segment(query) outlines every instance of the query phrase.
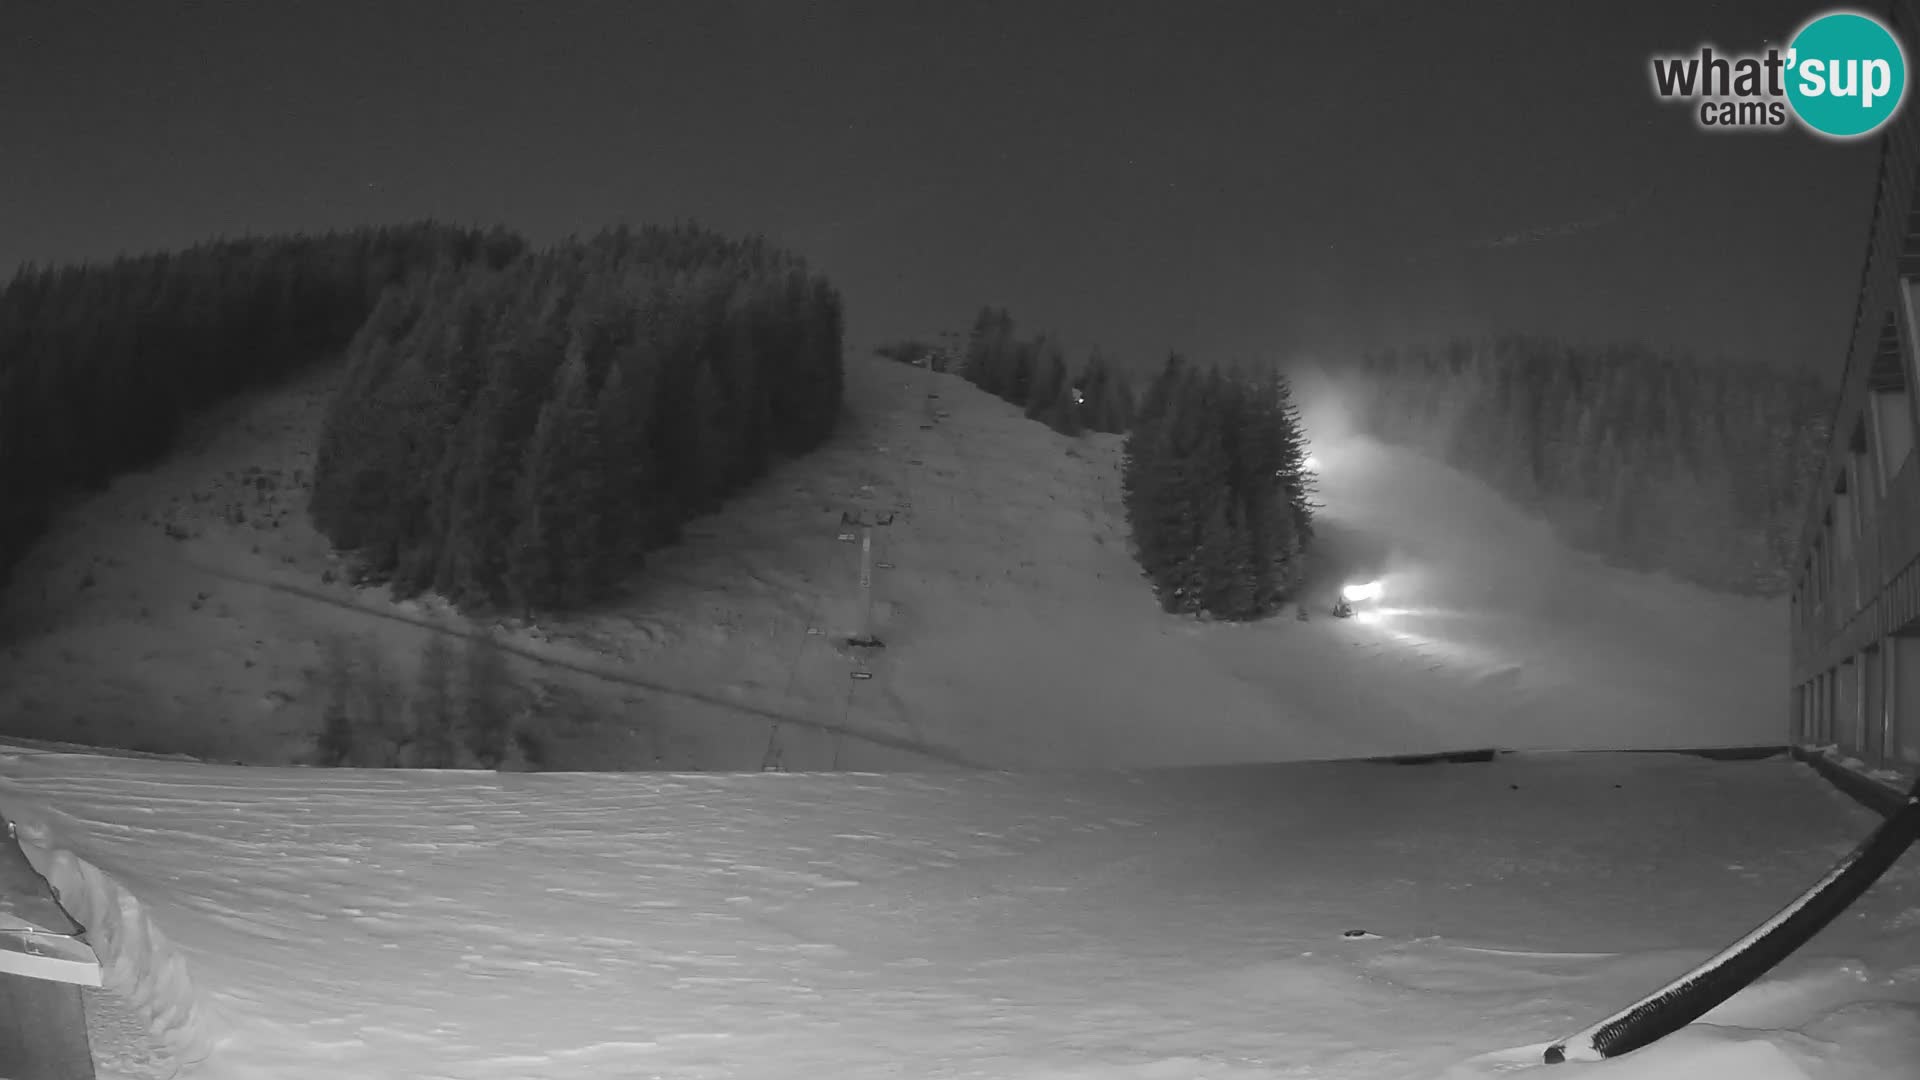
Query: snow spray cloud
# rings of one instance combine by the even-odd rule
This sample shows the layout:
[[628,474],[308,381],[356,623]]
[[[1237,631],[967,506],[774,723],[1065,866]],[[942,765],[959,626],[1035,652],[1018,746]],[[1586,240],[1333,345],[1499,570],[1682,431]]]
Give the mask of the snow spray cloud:
[[1691,104],[1696,126],[1709,133],[1784,129],[1794,120],[1818,138],[1847,141],[1876,133],[1893,119],[1905,101],[1907,86],[1907,64],[1902,44],[1886,24],[1871,15],[1845,10],[1827,12],[1808,21],[1792,36],[1785,51],[1770,47],[1763,53],[1727,53],[1706,44],[1695,53],[1655,55],[1649,64],[1655,98]]

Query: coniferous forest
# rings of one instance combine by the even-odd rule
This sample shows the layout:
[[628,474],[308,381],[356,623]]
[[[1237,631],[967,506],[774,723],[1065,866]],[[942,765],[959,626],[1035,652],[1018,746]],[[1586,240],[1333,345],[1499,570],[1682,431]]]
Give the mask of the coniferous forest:
[[961,366],[963,376],[981,389],[1023,409],[1026,415],[1068,436],[1086,431],[1122,434],[1132,425],[1135,398],[1129,375],[1094,349],[1073,375],[1066,355],[1058,342],[1043,335],[1024,340],[1016,336],[1013,319],[1005,309],[984,308],[975,318]]
[[[1007,310],[988,307],[976,316],[961,367],[964,377],[982,389],[1023,408],[1027,416],[1071,436],[1086,430],[1125,434],[1121,487],[1136,556],[1164,611],[1239,621],[1271,615],[1293,596],[1302,579],[1302,559],[1312,535],[1309,480],[1305,471],[1305,441],[1290,385],[1277,371],[1202,370],[1174,354],[1138,403],[1128,373],[1095,349],[1073,375],[1059,344],[1045,335],[1021,339]],[[911,363],[929,348],[905,342],[880,354]]]
[[389,291],[350,344],[345,379],[321,430],[312,506],[316,524],[338,547],[359,553],[365,570],[407,593],[430,589],[463,604],[502,605],[520,611],[573,609],[596,599],[651,549],[675,541],[683,524],[759,477],[777,457],[807,452],[831,435],[842,402],[842,310],[838,293],[796,257],[754,240],[733,240],[693,227],[612,230],[495,266],[443,266]]
[[99,490],[121,473],[153,464],[167,455],[187,416],[243,391],[275,382],[340,353],[390,286],[431,265],[503,265],[525,251],[525,242],[508,233],[454,228],[431,223],[337,233],[223,240],[176,251],[59,268],[23,267],[0,293],[0,492],[0,579],[46,527],[52,510],[66,497]]
[[[801,259],[753,239],[733,240],[693,226],[614,230],[535,253],[515,234],[429,223],[337,233],[220,240],[184,250],[68,267],[22,269],[0,293],[0,567],[11,567],[62,501],[166,456],[187,415],[346,352],[346,379],[325,420],[312,505],[320,529],[402,593],[432,588],[462,602],[549,609],[579,606],[781,456],[807,452],[830,434],[840,406],[841,300]],[[1642,347],[1576,348],[1546,339],[1513,337],[1374,353],[1336,376],[1352,388],[1365,433],[1426,452],[1478,476],[1551,521],[1576,544],[1632,567],[1664,570],[1712,588],[1771,595],[1787,581],[1811,469],[1825,443],[1830,393],[1810,377],[1729,363],[1697,363]],[[1058,431],[1127,433],[1128,506],[1143,564],[1167,608],[1241,617],[1269,611],[1295,584],[1298,551],[1310,533],[1298,425],[1285,389],[1171,360],[1138,405],[1126,371],[1096,351],[1074,366],[1054,338],[1018,335],[1008,311],[980,310],[961,356],[948,359],[967,379]],[[878,351],[909,363],[940,350],[907,341]]]
[[1271,615],[1293,596],[1302,579],[1302,557],[1313,534],[1304,437],[1287,378],[1272,369],[1251,374],[1213,367],[1203,371],[1174,354],[1151,385],[1124,446],[1123,492],[1137,557],[1164,610],[1240,621]]
[[58,503],[165,458],[188,415],[346,353],[344,385],[330,404],[317,454],[312,511],[322,533],[402,594],[433,588],[462,603],[553,609],[582,605],[652,547],[673,541],[681,524],[759,476],[777,456],[807,452],[830,434],[841,406],[841,306],[837,291],[796,257],[755,239],[733,240],[694,226],[613,230],[537,252],[508,231],[457,229],[429,222],[402,227],[218,241],[185,250],[56,269],[24,267],[0,294],[0,557],[3,572],[41,535]]
[[1379,440],[1420,450],[1480,478],[1555,526],[1573,544],[1631,568],[1664,571],[1707,588],[1754,595],[1777,595],[1787,587],[1814,470],[1827,442],[1833,392],[1811,376],[1732,362],[1703,363],[1632,345],[1586,350],[1543,338],[1507,337],[1375,353],[1352,369],[1331,373],[1351,389],[1358,427]]

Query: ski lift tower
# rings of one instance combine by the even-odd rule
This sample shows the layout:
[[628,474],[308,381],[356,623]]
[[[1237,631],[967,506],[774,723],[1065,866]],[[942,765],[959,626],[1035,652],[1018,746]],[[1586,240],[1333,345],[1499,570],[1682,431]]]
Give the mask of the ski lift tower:
[[858,529],[857,538],[861,546],[859,589],[860,622],[857,631],[845,641],[848,646],[858,649],[883,649],[883,643],[874,635],[872,577],[875,566],[873,556],[873,532],[875,528],[892,526],[895,514],[891,511],[876,512],[861,510],[842,512],[840,540],[851,542],[856,538],[856,534],[847,530]]

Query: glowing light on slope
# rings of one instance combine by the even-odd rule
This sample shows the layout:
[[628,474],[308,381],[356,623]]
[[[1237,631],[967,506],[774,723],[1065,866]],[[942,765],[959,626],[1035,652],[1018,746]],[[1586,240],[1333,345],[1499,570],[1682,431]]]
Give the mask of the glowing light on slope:
[[1361,602],[1378,598],[1381,594],[1382,583],[1378,580],[1348,585],[1343,588],[1342,595],[1348,602]]

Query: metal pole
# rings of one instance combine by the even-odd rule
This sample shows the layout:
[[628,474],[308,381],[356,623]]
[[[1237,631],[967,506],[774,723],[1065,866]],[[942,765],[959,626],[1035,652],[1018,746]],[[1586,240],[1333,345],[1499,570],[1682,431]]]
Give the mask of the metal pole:
[[874,641],[872,618],[872,594],[871,581],[872,559],[872,525],[863,525],[859,584],[862,591],[862,614],[859,641],[865,644]]

